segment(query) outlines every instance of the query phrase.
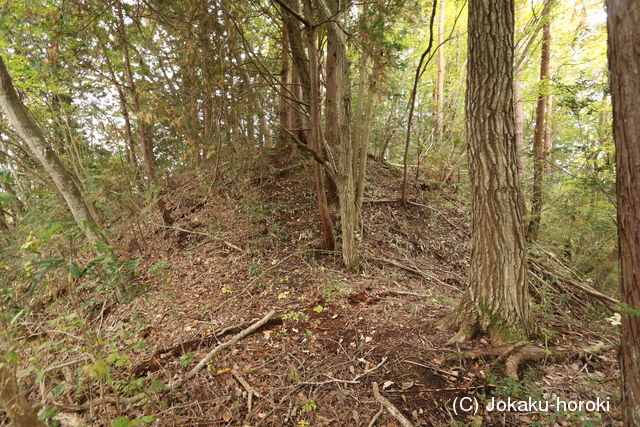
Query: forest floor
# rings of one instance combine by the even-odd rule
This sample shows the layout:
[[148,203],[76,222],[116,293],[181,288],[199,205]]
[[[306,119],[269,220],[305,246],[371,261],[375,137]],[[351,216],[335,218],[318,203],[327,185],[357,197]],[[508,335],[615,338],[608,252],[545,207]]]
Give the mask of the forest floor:
[[[453,333],[438,325],[452,309],[464,289],[468,270],[470,218],[468,207],[455,189],[411,181],[412,205],[404,207],[396,201],[401,174],[395,167],[370,159],[361,234],[362,274],[350,274],[343,269],[339,253],[317,251],[319,230],[312,179],[307,166],[262,169],[252,178],[240,182],[227,173],[212,186],[210,177],[182,171],[173,177],[167,203],[177,221],[170,230],[152,213],[141,224],[128,226],[117,244],[132,258],[141,258],[134,287],[139,295],[125,304],[102,307],[94,322],[102,337],[108,337],[112,380],[108,386],[87,387],[85,399],[112,395],[115,386],[125,395],[145,390],[147,397],[140,406],[119,402],[96,405],[75,413],[91,424],[105,424],[122,415],[131,420],[153,415],[155,425],[224,425],[369,426],[377,416],[377,426],[396,426],[398,421],[375,399],[371,383],[377,382],[381,393],[414,424],[430,426],[479,425],[620,425],[619,382],[615,329],[604,319],[612,314],[576,292],[582,304],[538,283],[534,291],[535,315],[545,334],[534,344],[554,350],[560,357],[522,367],[519,381],[504,376],[504,358],[491,354],[490,345],[483,337],[462,345],[447,344]],[[482,405],[494,398],[579,401],[610,399],[610,411],[601,413],[571,412],[527,413],[488,411]],[[271,311],[276,310],[271,322],[222,351],[191,379],[171,393],[162,393],[161,387],[183,377],[210,351]],[[476,415],[454,414],[454,399],[465,396],[476,397],[482,406]],[[78,398],[63,393],[55,400],[65,414]],[[70,365],[56,375],[63,379],[76,368]],[[479,351],[475,359],[463,354],[469,350]]]

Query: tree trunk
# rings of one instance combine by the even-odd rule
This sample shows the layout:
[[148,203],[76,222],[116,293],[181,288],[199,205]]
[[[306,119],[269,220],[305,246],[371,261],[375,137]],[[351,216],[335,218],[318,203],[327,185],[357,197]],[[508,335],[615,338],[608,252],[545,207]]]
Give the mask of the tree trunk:
[[619,246],[620,250],[621,299],[626,306],[626,310],[622,310],[621,367],[623,375],[622,404],[625,426],[640,426],[640,211],[640,110],[637,106],[637,102],[640,97],[640,52],[638,48],[640,40],[640,2],[633,0],[607,0],[608,45],[609,65],[613,110],[613,129],[616,153]]
[[515,120],[515,141],[517,153],[517,165],[520,173],[523,169],[523,150],[524,144],[523,140],[524,136],[524,116],[522,100],[522,83],[519,79],[519,74],[516,69],[514,76],[514,98]]
[[[327,52],[325,77],[326,81],[325,118],[325,137],[328,145],[332,147],[337,144],[336,119],[337,110],[336,85],[335,69],[336,57],[336,50],[333,42],[329,39],[327,42]],[[330,9],[333,14],[337,8],[334,2],[328,1]]]
[[[292,56],[293,67],[292,84],[292,93],[299,104],[291,110],[292,118],[292,124],[293,130],[299,140],[305,144],[307,143],[307,135],[305,131],[305,121],[301,111],[304,104],[308,104],[310,87],[309,80],[309,65],[307,56],[305,52],[298,21],[289,14],[284,12],[284,24],[285,24]],[[299,0],[284,0],[292,10],[297,11],[301,8]]]
[[[292,102],[289,98],[291,93],[292,76],[291,71],[291,60],[289,56],[289,38],[287,35],[287,25],[282,25],[282,55],[280,59],[280,85],[281,85],[278,109],[280,124],[280,129],[278,133],[278,141],[276,145],[276,151],[283,152],[289,147],[289,132],[291,132],[291,121],[292,109],[290,103]],[[286,13],[284,10],[282,13]]]
[[[124,24],[124,20],[120,0],[116,1],[116,12],[118,20],[117,25],[123,49],[124,69],[128,87],[131,95],[132,105],[136,116],[137,134],[141,149],[145,171],[149,180],[157,189],[158,183],[155,173],[155,161],[153,153],[153,142],[142,111],[139,95],[132,71],[130,61],[130,57]],[[158,194],[156,204],[166,226],[170,225],[174,222],[167,208],[163,196]]]
[[[306,26],[307,38],[307,46],[309,62],[309,72],[310,94],[309,103],[311,134],[311,146],[318,153],[322,152],[323,145],[322,143],[321,110],[319,88],[320,90],[318,53],[315,44],[315,33],[313,24],[313,17],[311,0],[304,0],[304,8],[305,16],[310,24]],[[317,204],[320,216],[322,227],[322,248],[328,250],[335,250],[335,241],[332,223],[328,207],[326,191],[324,166],[314,161],[314,174],[317,197]]]
[[436,135],[436,139],[439,143],[442,142],[442,138],[444,126],[444,94],[446,67],[445,59],[444,44],[445,3],[445,0],[440,0],[440,6],[438,26],[438,44],[439,42],[438,53],[437,90],[436,95],[436,112],[437,116]]
[[92,243],[106,246],[107,241],[97,227],[97,223],[87,206],[80,190],[56,153],[47,143],[42,130],[31,118],[27,110],[18,97],[9,74],[1,57],[0,58],[0,104],[9,121],[19,135],[25,142],[35,157],[42,165],[52,179],[59,192],[65,200],[74,218],[87,237]]
[[408,155],[411,136],[411,130],[416,101],[418,84],[422,75],[424,69],[429,64],[424,62],[432,48],[433,42],[433,27],[437,4],[437,0],[433,0],[432,11],[430,20],[429,41],[428,46],[421,56],[417,67],[410,96],[407,121],[407,128],[405,136],[405,140],[403,158],[403,177],[401,185],[401,200],[404,206],[407,206],[408,202],[407,188],[408,166]]
[[336,119],[338,146],[340,154],[336,174],[336,184],[338,192],[342,242],[342,254],[346,269],[356,271],[360,269],[360,259],[357,249],[356,232],[359,222],[358,212],[356,203],[355,172],[353,168],[353,159],[356,154],[351,137],[351,87],[349,71],[349,65],[346,50],[346,37],[335,16],[331,20],[332,14],[325,0],[317,0],[317,5],[321,20],[326,21],[328,37],[335,47],[336,53],[335,67],[337,110]]
[[289,136],[288,131],[291,131],[291,113],[290,100],[286,99],[291,87],[291,68],[288,45],[287,27],[283,24],[282,33],[282,41],[281,64],[280,78],[281,90],[279,98],[279,117],[280,125],[276,150],[282,152],[289,147]]
[[553,147],[553,142],[554,138],[552,122],[553,114],[553,97],[551,94],[547,94],[546,108],[545,115],[545,128],[543,140],[544,151],[544,155],[545,161],[544,170],[547,174],[553,170],[553,164],[549,160],[549,156]]
[[533,148],[534,158],[534,176],[531,206],[531,218],[529,222],[527,234],[527,240],[532,241],[537,240],[540,224],[543,200],[543,184],[545,165],[545,148],[544,144],[546,111],[548,98],[547,93],[547,85],[549,76],[550,54],[551,34],[550,23],[547,17],[543,17],[546,21],[543,27],[543,35],[541,53],[540,78],[540,86],[536,111],[536,123]]
[[127,148],[128,159],[134,170],[137,169],[137,161],[131,123],[125,95],[121,85],[117,78],[112,64],[109,58],[107,48],[101,40],[100,43],[109,75],[117,92],[121,112],[124,122],[125,140]]
[[513,94],[514,12],[513,0],[470,0],[468,27],[468,65],[466,114],[472,201],[472,247],[469,286],[457,308],[447,323],[459,329],[453,341],[463,341],[478,333],[488,333],[494,342],[508,342],[528,337],[535,328],[530,312],[526,272],[526,254],[520,206],[521,195],[518,180],[514,126]]
[[358,218],[360,216],[364,195],[364,189],[366,181],[367,160],[369,149],[369,145],[374,98],[376,97],[376,87],[382,65],[380,56],[377,53],[373,64],[372,74],[369,80],[365,103],[362,114],[362,132],[360,136],[360,140],[358,146],[358,167],[356,171],[356,203],[358,211]]

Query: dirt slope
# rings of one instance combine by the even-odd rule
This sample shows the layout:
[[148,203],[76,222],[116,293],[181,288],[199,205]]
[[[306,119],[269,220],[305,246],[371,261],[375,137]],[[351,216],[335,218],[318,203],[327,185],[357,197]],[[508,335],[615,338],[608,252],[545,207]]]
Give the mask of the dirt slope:
[[[455,190],[412,182],[412,199],[416,204],[404,208],[396,201],[400,173],[393,167],[371,159],[361,235],[364,270],[360,275],[343,272],[339,254],[317,251],[319,227],[310,173],[304,165],[260,172],[259,176],[243,181],[225,174],[214,187],[208,185],[210,177],[179,173],[168,199],[174,217],[179,218],[173,230],[159,227],[159,218],[150,217],[135,240],[131,231],[122,241],[132,258],[143,257],[136,286],[142,295],[104,317],[103,334],[115,337],[120,354],[128,354],[128,362],[113,372],[122,383],[165,384],[185,375],[210,350],[274,308],[278,319],[225,351],[175,394],[149,393],[149,400],[141,406],[108,405],[83,414],[98,424],[122,414],[132,418],[153,414],[156,425],[260,425],[367,426],[381,407],[372,394],[372,381],[379,383],[383,394],[416,425],[437,426],[460,422],[490,425],[529,425],[533,422],[553,423],[552,414],[504,414],[481,412],[476,418],[452,414],[452,400],[459,396],[521,396],[548,393],[575,400],[618,395],[618,376],[614,350],[592,355],[584,353],[585,342],[600,343],[607,322],[567,321],[567,314],[538,310],[540,321],[551,331],[545,343],[566,356],[561,362],[538,365],[523,371],[526,389],[512,381],[500,379],[502,362],[492,363],[493,357],[467,361],[454,357],[459,350],[485,348],[488,344],[482,338],[461,348],[446,344],[452,334],[436,326],[455,303],[465,285],[469,253],[469,214]],[[617,424],[620,410],[614,402],[609,414],[557,418],[572,425],[587,420]],[[376,425],[398,425],[385,410]],[[214,333],[239,325],[233,332],[217,338]],[[249,413],[247,384],[255,391]]]

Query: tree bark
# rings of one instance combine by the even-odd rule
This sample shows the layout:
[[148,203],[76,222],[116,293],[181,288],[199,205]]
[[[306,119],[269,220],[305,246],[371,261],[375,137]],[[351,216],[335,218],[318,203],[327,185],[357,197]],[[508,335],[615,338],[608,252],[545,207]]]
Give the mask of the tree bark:
[[617,187],[621,298],[627,309],[622,311],[622,334],[621,367],[623,375],[622,402],[625,426],[640,426],[640,164],[640,109],[636,106],[640,95],[640,18],[640,2],[633,0],[607,0],[608,48],[610,79],[613,109],[613,131],[616,150]]
[[353,160],[356,155],[351,137],[351,86],[349,70],[349,64],[346,51],[346,36],[338,22],[339,18],[332,15],[330,10],[325,0],[317,0],[316,4],[321,19],[327,22],[327,32],[329,40],[333,43],[336,52],[335,61],[336,95],[338,108],[336,112],[337,143],[340,154],[335,179],[338,192],[341,224],[342,250],[343,259],[346,269],[356,271],[360,269],[360,259],[357,249],[356,230],[359,223],[358,211],[356,201],[356,193],[355,172],[353,168]]
[[534,175],[531,206],[531,218],[528,225],[527,240],[532,241],[537,240],[540,226],[541,216],[543,201],[543,184],[546,158],[544,141],[546,125],[546,113],[548,97],[546,92],[548,91],[547,86],[549,75],[549,70],[551,51],[551,32],[550,23],[547,16],[542,18],[546,20],[543,27],[543,35],[541,52],[540,79],[540,86],[536,111],[536,124],[534,136],[533,150],[534,160]]
[[[280,83],[282,87],[279,98],[279,117],[280,125],[278,139],[276,146],[276,150],[282,152],[289,147],[289,136],[288,131],[291,131],[291,108],[286,95],[291,87],[291,66],[289,52],[289,45],[286,25],[282,25],[282,35],[281,39],[282,45],[281,60]],[[283,11],[282,13],[287,13]]]
[[[320,95],[318,51],[315,45],[315,33],[313,23],[313,17],[311,0],[304,0],[304,10],[305,16],[309,23],[306,27],[307,37],[307,46],[309,61],[309,72],[310,94],[309,104],[311,133],[311,145],[315,151],[319,153],[323,151]],[[335,241],[332,223],[328,207],[326,191],[324,166],[314,161],[314,174],[317,197],[317,204],[320,216],[322,227],[322,249],[335,250]]]
[[515,144],[513,99],[514,13],[514,1],[470,0],[468,26],[468,64],[466,114],[472,201],[472,247],[469,286],[457,308],[447,323],[459,330],[452,341],[463,341],[478,333],[488,333],[494,342],[509,342],[528,337],[535,329],[530,312],[526,272],[526,253],[520,205],[521,194],[519,186]]
[[[336,50],[334,44],[331,39],[327,39],[327,45],[325,71],[325,84],[326,88],[325,97],[325,127],[324,134],[328,145],[332,147],[337,144],[337,134],[335,126],[337,110],[338,108],[336,95],[337,91],[336,86],[335,68],[336,58]],[[333,15],[338,11],[338,0],[328,0],[327,5]]]
[[71,175],[66,169],[58,156],[46,141],[43,131],[30,116],[26,108],[19,99],[2,58],[0,56],[0,104],[9,121],[19,135],[27,145],[35,157],[42,165],[52,179],[57,189],[66,202],[77,224],[91,242],[106,247],[107,241],[97,226],[97,222],[91,213],[79,189]]
[[523,162],[524,132],[524,116],[522,100],[522,83],[518,78],[518,72],[516,71],[514,75],[514,98],[515,120],[515,141],[517,153],[517,163],[520,173],[523,169]]

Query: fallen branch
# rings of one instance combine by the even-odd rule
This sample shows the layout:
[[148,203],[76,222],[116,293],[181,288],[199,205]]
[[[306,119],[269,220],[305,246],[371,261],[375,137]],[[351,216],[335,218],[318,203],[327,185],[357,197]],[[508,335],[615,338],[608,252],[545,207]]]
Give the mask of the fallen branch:
[[275,310],[271,310],[261,319],[239,333],[229,340],[219,345],[211,351],[183,378],[173,383],[169,387],[169,389],[175,389],[191,379],[205,366],[209,363],[214,356],[223,350],[232,346],[245,337],[251,334],[267,323],[275,313]]
[[586,284],[564,276],[560,273],[556,271],[551,267],[533,258],[530,258],[530,269],[535,269],[540,273],[547,276],[555,277],[565,285],[578,289],[590,296],[598,300],[610,310],[615,311],[619,310],[617,306],[620,304],[620,301],[612,297],[606,295]]
[[[210,346],[220,338],[233,333],[238,333],[250,325],[245,324],[243,325],[236,325],[227,327],[220,331],[211,333],[203,336],[180,342],[170,347],[156,350],[151,356],[132,367],[130,371],[132,375],[140,376],[148,372],[152,372],[161,368],[170,361],[170,357],[175,358],[180,356],[188,351],[192,351],[203,345]],[[280,318],[271,319],[268,323],[273,324],[280,322]]]
[[318,386],[327,384],[335,382],[341,383],[352,384],[358,384],[363,377],[374,371],[378,369],[387,361],[387,357],[383,357],[380,363],[374,367],[369,369],[358,375],[351,380],[346,380],[342,379],[334,378],[328,375],[325,375],[330,379],[325,381],[317,382],[302,382],[298,385],[311,385]]
[[[185,383],[193,378],[202,368],[208,364],[215,355],[228,348],[234,345],[242,339],[256,331],[263,326],[268,323],[271,318],[275,313],[275,310],[271,310],[264,317],[243,330],[226,342],[219,345],[211,351],[184,377],[169,384],[161,393],[169,393],[176,390]],[[149,396],[146,392],[142,392],[129,398],[121,399],[117,399],[114,397],[107,397],[94,399],[81,405],[66,407],[69,409],[77,411],[85,410],[96,405],[103,405],[109,403],[117,403],[122,404],[129,408],[137,404]]]
[[460,291],[460,289],[439,279],[436,277],[416,268],[407,266],[397,261],[391,259],[381,258],[371,258],[371,259],[387,263],[422,277],[428,280],[432,280],[446,287]]
[[377,382],[372,382],[373,394],[375,399],[395,418],[399,421],[402,426],[407,427],[413,427],[412,422],[403,415],[401,411],[392,404],[388,399],[381,395],[379,391]]
[[205,236],[211,238],[211,239],[222,243],[226,246],[240,252],[244,252],[243,249],[231,243],[213,235],[209,233],[202,232],[191,230],[186,229],[175,226],[170,226],[147,221],[145,221],[146,223],[167,229],[171,229],[186,233]]
[[247,418],[252,411],[253,395],[261,399],[261,396],[240,374],[234,368],[231,372],[234,377],[242,386],[246,390],[248,395],[247,398]]

